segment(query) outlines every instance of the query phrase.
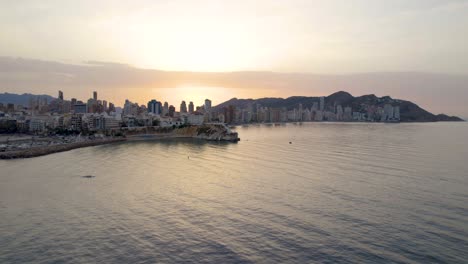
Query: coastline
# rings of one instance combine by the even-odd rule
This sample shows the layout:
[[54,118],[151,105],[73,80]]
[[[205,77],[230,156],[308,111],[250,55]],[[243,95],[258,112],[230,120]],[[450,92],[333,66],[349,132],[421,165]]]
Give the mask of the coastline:
[[67,151],[79,148],[109,144],[113,143],[126,141],[126,138],[112,138],[110,139],[100,139],[92,141],[80,142],[58,145],[39,147],[20,150],[10,151],[4,152],[0,152],[0,159],[12,159],[29,158],[47,155],[50,154]]
[[[97,139],[90,141],[68,143],[57,145],[33,147],[32,148],[0,152],[0,160],[30,158],[37,157],[60,152],[63,152],[75,149],[127,141],[128,142],[154,140],[177,139],[198,139],[208,141],[217,141],[236,142],[240,140],[236,132],[225,135],[221,135],[217,134],[211,135],[204,133],[199,134],[198,129],[202,126],[193,126],[193,128],[180,128],[174,131],[167,133],[160,133],[156,132],[145,133],[142,131],[134,131],[137,133],[128,133],[125,137]],[[257,126],[275,126],[298,125],[316,123],[334,123],[373,124],[385,124],[430,123],[437,123],[435,122],[411,122],[389,123],[365,122],[337,122],[331,121],[329,122],[292,122],[268,123],[233,124],[232,127],[240,126],[244,127]],[[11,141],[27,141],[33,137],[29,135],[17,135],[16,138],[11,139]],[[51,138],[44,138],[42,139],[35,139],[39,141],[47,141]],[[457,121],[446,121],[442,123],[450,122],[461,123]]]
[[[168,133],[159,132],[145,128],[139,128],[132,130],[127,130],[124,137],[112,138],[96,139],[88,141],[67,143],[54,145],[48,145],[8,151],[0,152],[0,159],[15,159],[36,157],[74,149],[100,145],[109,144],[126,141],[137,141],[154,140],[191,138],[209,141],[217,141],[236,142],[240,140],[236,132],[231,132],[229,128],[221,124],[209,124],[207,125],[186,127],[182,128],[178,128]],[[26,136],[24,140],[29,139]],[[49,139],[41,139],[46,141]]]
[[93,140],[95,141],[78,142],[65,144],[49,146],[44,146],[12,151],[0,152],[0,160],[8,160],[15,159],[32,158],[36,157],[43,156],[55,153],[63,152],[75,149],[101,145],[110,144],[121,142],[125,142],[148,141],[153,140],[176,139],[182,139],[195,138],[191,136],[178,135],[174,134],[140,134],[122,138],[103,139]]

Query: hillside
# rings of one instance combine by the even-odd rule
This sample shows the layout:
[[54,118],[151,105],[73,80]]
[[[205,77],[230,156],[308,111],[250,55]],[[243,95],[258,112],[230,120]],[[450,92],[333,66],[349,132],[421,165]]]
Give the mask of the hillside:
[[2,93],[4,94],[0,94],[0,103],[6,104],[11,103],[15,104],[16,105],[21,105],[28,106],[29,104],[30,98],[35,98],[39,97],[43,98],[47,98],[47,102],[51,101],[56,98],[49,95],[35,95],[27,93],[23,94],[22,94]]
[[[325,97],[325,111],[335,111],[335,107],[339,105],[343,107],[351,107],[353,111],[364,112],[367,107],[382,107],[386,104],[400,107],[401,122],[424,122],[447,121],[464,121],[460,118],[455,116],[450,116],[443,114],[435,115],[423,109],[416,104],[409,101],[394,99],[388,96],[378,97],[373,94],[355,97],[348,93],[343,91],[340,91]],[[320,97],[293,96],[285,99],[281,98],[240,99],[233,98],[214,107],[218,110],[232,105],[238,108],[243,109],[250,105],[257,104],[263,107],[276,108],[285,108],[288,110],[295,108],[297,108],[300,103],[305,108],[312,108],[313,104],[320,101]]]

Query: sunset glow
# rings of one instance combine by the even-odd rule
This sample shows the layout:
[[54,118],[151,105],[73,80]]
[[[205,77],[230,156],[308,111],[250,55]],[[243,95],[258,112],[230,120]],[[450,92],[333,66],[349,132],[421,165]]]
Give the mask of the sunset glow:
[[262,263],[468,263],[468,0],[0,0],[0,264],[14,263],[175,263],[253,264]]
[[[101,1],[86,0],[77,2],[50,0],[46,1],[10,1],[0,4],[0,52],[1,66],[9,71],[0,73],[0,82],[3,92],[27,92],[32,86],[41,93],[55,94],[60,88],[68,95],[85,99],[96,89],[120,106],[126,98],[144,103],[153,98],[164,98],[176,105],[183,100],[201,104],[204,97],[209,96],[218,103],[233,97],[245,98],[325,95],[345,88],[355,94],[372,93],[403,97],[403,91],[410,91],[410,98],[434,110],[451,108],[450,113],[466,112],[460,99],[466,94],[465,81],[468,70],[468,38],[463,33],[468,25],[468,2],[463,0],[413,0],[378,1],[360,0],[351,2],[310,0],[278,1],[216,1],[212,0],[190,1],[163,1],[139,0],[134,2],[105,0]],[[394,77],[393,73],[415,73],[414,78]],[[391,74],[383,81],[373,78],[373,73]],[[444,93],[445,97],[434,102],[431,95],[435,93]],[[430,73],[441,81],[431,81],[432,77],[417,79]],[[428,98],[417,96],[426,93]]]

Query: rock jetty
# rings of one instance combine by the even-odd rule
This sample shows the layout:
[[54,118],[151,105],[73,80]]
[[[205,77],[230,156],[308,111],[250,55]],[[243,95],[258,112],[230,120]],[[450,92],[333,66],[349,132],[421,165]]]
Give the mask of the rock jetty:
[[109,139],[99,139],[90,141],[78,142],[57,145],[47,146],[38,147],[25,149],[12,151],[0,152],[0,159],[9,159],[28,158],[46,155],[54,153],[66,151],[78,148],[108,144],[127,140],[124,138],[111,138]]
[[155,139],[178,138],[193,138],[205,140],[210,141],[223,141],[236,142],[240,140],[237,132],[233,132],[229,127],[222,123],[208,123],[208,124],[189,126],[182,127],[176,128],[156,128],[152,127],[140,128],[136,128],[129,130],[125,131],[124,134],[129,140],[144,140]]

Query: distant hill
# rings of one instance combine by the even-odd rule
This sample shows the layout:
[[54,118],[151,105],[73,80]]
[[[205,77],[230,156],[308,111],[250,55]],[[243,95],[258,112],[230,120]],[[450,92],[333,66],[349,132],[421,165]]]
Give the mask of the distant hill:
[[30,98],[38,98],[36,97],[47,98],[48,103],[49,102],[56,98],[49,95],[36,95],[27,93],[23,94],[22,94],[2,93],[4,94],[0,94],[0,103],[6,104],[11,103],[15,104],[16,105],[21,105],[28,106],[29,104]]
[[[421,108],[412,102],[398,99],[392,99],[390,96],[378,97],[373,94],[355,97],[348,93],[343,91],[340,91],[325,97],[325,110],[334,111],[336,105],[340,105],[344,107],[350,106],[355,111],[365,112],[365,107],[369,106],[382,107],[386,104],[390,104],[394,106],[400,106],[400,118],[401,122],[424,122],[447,121],[465,121],[457,116],[448,116],[444,114],[435,115]],[[230,105],[232,105],[238,108],[245,108],[250,105],[258,104],[264,107],[277,108],[285,108],[289,110],[297,108],[300,103],[305,108],[311,108],[314,102],[320,102],[320,97],[293,96],[285,99],[281,98],[240,99],[233,98],[214,107],[215,109],[219,110]]]

